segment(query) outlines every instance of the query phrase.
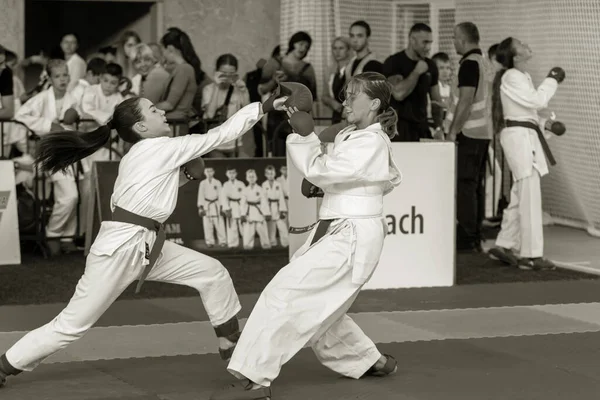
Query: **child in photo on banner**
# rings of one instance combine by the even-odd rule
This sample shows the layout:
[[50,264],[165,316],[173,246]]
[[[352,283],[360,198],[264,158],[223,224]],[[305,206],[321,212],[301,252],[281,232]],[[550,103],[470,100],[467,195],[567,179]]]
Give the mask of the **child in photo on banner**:
[[197,201],[198,211],[199,215],[202,219],[205,239],[205,244],[210,248],[215,247],[215,238],[214,234],[216,230],[218,244],[221,248],[227,246],[227,239],[225,231],[225,226],[222,213],[221,212],[220,201],[222,189],[222,184],[218,179],[214,178],[214,168],[210,167],[206,167],[204,173],[206,178],[200,182]]
[[[281,175],[276,179],[281,185],[283,189],[283,193],[286,207],[289,211],[289,181],[287,173],[287,166],[283,164],[280,168]],[[285,218],[283,219],[286,225],[286,233],[289,228],[289,213],[286,213]]]
[[288,247],[288,234],[286,222],[287,214],[287,205],[284,196],[283,186],[279,182],[275,180],[276,171],[274,166],[270,165],[265,168],[265,181],[261,184],[267,198],[271,219],[267,223],[270,243],[271,247],[277,246],[277,232],[279,235],[279,239],[282,247]]
[[237,170],[229,165],[226,169],[226,175],[228,179],[223,185],[221,193],[221,204],[222,210],[225,216],[225,222],[227,233],[227,245],[230,249],[239,247],[240,241],[240,236],[243,232],[243,225],[241,221],[241,202],[242,194],[246,186],[243,182],[237,179]]
[[264,190],[257,182],[257,175],[255,169],[250,169],[246,171],[246,180],[249,184],[242,190],[241,203],[241,220],[244,225],[243,236],[243,247],[247,250],[254,250],[255,236],[259,235],[260,244],[263,249],[271,249],[268,231],[266,223],[271,220],[271,216],[268,201]]

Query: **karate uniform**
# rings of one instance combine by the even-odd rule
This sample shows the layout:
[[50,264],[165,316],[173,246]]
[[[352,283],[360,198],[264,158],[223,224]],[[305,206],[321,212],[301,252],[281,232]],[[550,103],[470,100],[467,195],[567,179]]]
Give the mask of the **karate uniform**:
[[223,218],[221,214],[220,205],[220,196],[222,188],[221,182],[213,178],[211,180],[207,179],[201,181],[199,187],[197,204],[198,208],[203,210],[206,214],[202,217],[206,245],[213,246],[215,243],[214,231],[216,230],[217,234],[217,238],[219,245],[226,245],[226,240],[225,227]]
[[[30,371],[42,361],[84,335],[129,285],[138,278],[148,263],[146,256],[147,249],[152,247],[156,238],[156,233],[138,225],[108,220],[102,222],[100,230],[87,258],[85,271],[77,286],[73,297],[64,310],[49,323],[27,334],[6,352],[6,358],[13,367],[21,370]],[[120,207],[135,214],[164,223],[175,209],[178,193],[180,167],[187,162],[209,152],[219,145],[236,139],[262,118],[259,103],[253,103],[238,112],[222,125],[210,130],[206,135],[188,135],[174,138],[164,137],[145,139],[133,145],[130,151],[121,161],[111,200],[111,208]],[[228,272],[219,261],[185,247],[166,241],[157,261],[145,280],[166,282],[187,285],[198,290],[212,325],[218,326],[232,319],[242,309]]]
[[[76,179],[76,166],[71,166],[64,172],[53,173],[50,177],[54,191],[54,205],[46,229],[46,237],[51,238],[71,236],[76,235],[77,221],[77,208],[79,197]],[[56,101],[53,89],[50,88],[41,92],[24,103],[15,114],[15,119],[23,123],[39,136],[44,136],[50,132],[52,124],[62,120],[66,111],[70,108],[76,108],[76,100],[67,92],[62,99]],[[62,125],[66,129],[73,129],[73,126]],[[20,130],[26,135],[25,129],[19,125]]]
[[275,179],[282,185],[284,199],[285,201],[286,208],[288,211],[283,221],[285,224],[286,234],[288,238],[288,246],[289,244],[289,189],[289,180],[286,176],[285,178],[283,175]]
[[[544,152],[537,134],[534,130],[522,127],[511,127],[502,129],[500,139],[506,160],[513,175],[514,181],[510,196],[510,204],[504,211],[501,229],[496,242],[497,246],[518,251],[523,258],[533,258],[542,257],[544,245],[540,178],[549,172]],[[555,79],[546,78],[536,90],[529,74],[515,69],[510,69],[503,75],[500,90],[505,120],[529,121],[540,125],[543,133],[545,120],[539,118],[537,111],[546,107],[556,91],[558,84]]]
[[264,191],[261,186],[255,183],[247,186],[242,190],[241,203],[241,212],[246,220],[243,227],[243,245],[245,250],[252,250],[254,246],[255,235],[258,234],[261,246],[264,250],[271,248],[265,216],[270,216],[269,205]]
[[315,231],[311,233],[307,241],[294,255],[288,265],[279,271],[260,296],[247,322],[227,369],[239,379],[245,377],[263,386],[269,386],[278,375],[282,366],[306,345],[310,345],[321,363],[340,374],[358,379],[382,357],[375,345],[346,313],[364,285],[370,278],[378,263],[388,226],[383,215],[383,196],[400,184],[401,174],[392,157],[390,140],[377,123],[362,130],[356,130],[356,126],[349,126],[336,136],[333,154],[322,154],[320,139],[313,133],[305,137],[293,133],[287,137],[288,154],[294,164],[306,179],[321,188],[325,193],[319,215],[321,220],[329,219],[333,220],[325,236],[311,244]]
[[232,181],[229,180],[223,184],[223,189],[221,193],[221,207],[224,212],[231,211],[231,218],[226,218],[227,240],[227,244],[229,248],[235,248],[239,246],[239,238],[243,231],[243,225],[240,218],[241,216],[241,203],[242,193],[246,185],[241,181],[236,179]]
[[267,228],[269,235],[270,244],[272,247],[277,246],[277,232],[279,232],[279,237],[281,246],[285,247],[289,246],[287,226],[285,219],[281,217],[281,213],[287,213],[288,209],[285,199],[282,184],[276,181],[271,182],[267,181],[263,182],[262,187],[265,192],[267,198],[270,214],[273,218],[269,221],[267,221]]
[[[105,125],[113,115],[116,106],[124,100],[123,96],[117,92],[108,96],[103,94],[100,84],[88,86],[85,90],[81,102],[81,115],[85,118],[91,118],[96,122],[97,126],[87,127],[87,130],[94,129],[98,126]],[[102,148],[86,159],[90,164],[94,161],[107,161],[117,159],[116,154],[110,152],[109,148]]]

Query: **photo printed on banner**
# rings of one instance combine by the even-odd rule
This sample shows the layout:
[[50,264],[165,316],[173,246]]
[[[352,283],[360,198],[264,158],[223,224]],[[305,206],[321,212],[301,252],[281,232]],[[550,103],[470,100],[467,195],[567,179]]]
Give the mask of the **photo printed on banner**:
[[[250,158],[246,159],[205,159],[204,179],[189,182],[179,189],[176,208],[169,219],[164,223],[168,240],[205,253],[217,252],[225,254],[235,252],[260,251],[288,251],[288,208],[289,188],[285,158]],[[111,220],[110,199],[118,171],[118,162],[95,162],[97,182],[94,186],[100,203],[97,211],[99,221]],[[97,234],[98,223],[90,232],[93,237]]]
[[189,183],[180,189],[178,205],[171,218],[174,226],[167,226],[168,239],[203,252],[233,250],[250,251],[281,250],[288,247],[288,203],[289,193],[285,158],[272,158],[268,159],[205,159],[204,179]]

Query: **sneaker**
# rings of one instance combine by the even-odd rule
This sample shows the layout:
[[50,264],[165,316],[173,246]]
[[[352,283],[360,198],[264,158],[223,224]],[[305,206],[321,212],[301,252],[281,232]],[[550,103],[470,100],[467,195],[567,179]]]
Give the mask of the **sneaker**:
[[519,259],[513,254],[512,250],[500,247],[494,247],[488,251],[490,258],[495,260],[500,261],[508,265],[515,266],[519,265]]
[[556,269],[556,265],[551,261],[540,257],[536,258],[522,258],[518,264],[518,268],[524,270],[533,270],[537,271],[542,270],[552,270]]

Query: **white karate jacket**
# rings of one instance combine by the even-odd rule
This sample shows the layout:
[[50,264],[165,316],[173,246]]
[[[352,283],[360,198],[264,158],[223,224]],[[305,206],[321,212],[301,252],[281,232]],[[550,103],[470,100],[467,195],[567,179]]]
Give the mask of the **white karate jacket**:
[[[505,120],[529,121],[540,125],[543,134],[545,121],[538,116],[538,110],[544,109],[557,90],[558,84],[554,78],[546,78],[536,90],[529,74],[513,68],[509,70],[503,75],[501,83],[501,99]],[[535,168],[542,177],[548,173],[548,167],[544,152],[536,132],[531,129],[520,127],[511,127],[502,129],[500,136],[500,141],[507,161],[515,180],[519,180],[532,175]]]

